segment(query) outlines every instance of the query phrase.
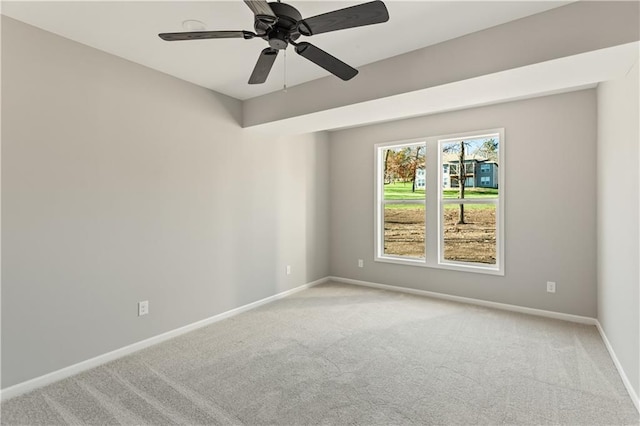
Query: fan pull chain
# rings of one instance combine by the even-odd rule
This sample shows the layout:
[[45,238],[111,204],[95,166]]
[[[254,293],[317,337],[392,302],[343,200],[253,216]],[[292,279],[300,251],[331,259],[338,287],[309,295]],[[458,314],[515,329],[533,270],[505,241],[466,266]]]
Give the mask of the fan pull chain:
[[283,59],[284,61],[284,75],[283,90],[286,94],[287,90],[287,51],[285,48],[284,53]]

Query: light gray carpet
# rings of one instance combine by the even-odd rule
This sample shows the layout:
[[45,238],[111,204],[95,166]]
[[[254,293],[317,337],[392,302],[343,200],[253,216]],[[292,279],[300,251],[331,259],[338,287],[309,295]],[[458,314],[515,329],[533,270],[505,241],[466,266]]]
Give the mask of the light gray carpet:
[[554,424],[607,425],[638,424],[638,415],[594,326],[582,325],[398,293],[338,284],[322,285],[174,339],[2,404],[2,424],[114,424],[250,424],[337,424],[438,424]]

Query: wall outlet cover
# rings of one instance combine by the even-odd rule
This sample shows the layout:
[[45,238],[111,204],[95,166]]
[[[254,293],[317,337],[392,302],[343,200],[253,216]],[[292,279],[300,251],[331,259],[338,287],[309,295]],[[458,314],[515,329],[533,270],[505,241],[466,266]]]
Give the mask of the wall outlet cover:
[[138,316],[140,316],[145,315],[149,313],[149,302],[147,301],[142,301],[138,303]]

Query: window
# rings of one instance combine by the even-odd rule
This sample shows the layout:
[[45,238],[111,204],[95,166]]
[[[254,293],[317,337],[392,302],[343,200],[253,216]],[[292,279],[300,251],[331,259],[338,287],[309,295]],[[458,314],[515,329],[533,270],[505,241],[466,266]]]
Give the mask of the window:
[[[504,275],[503,199],[504,195],[504,129],[465,134],[430,137],[420,141],[376,145],[376,216],[375,261]],[[490,175],[476,177],[474,173],[488,168]]]
[[480,168],[481,173],[489,173],[491,170],[491,165],[489,164],[482,164]]
[[[496,188],[488,188],[491,177],[481,177],[479,186],[475,186],[475,178],[468,177],[469,169],[465,166],[465,176],[459,176],[459,181],[466,183],[455,188],[442,188],[438,196],[439,222],[439,264],[444,265],[483,268],[499,271],[499,264],[498,223],[500,200],[500,191]],[[500,133],[486,135],[445,138],[436,138],[442,163],[454,155],[459,163],[464,163],[470,157],[483,161],[490,160],[498,160],[500,152]],[[490,166],[482,163],[481,170],[485,166]]]
[[472,163],[465,163],[465,172],[467,175],[471,175],[474,174],[474,164]]
[[378,245],[379,256],[391,259],[425,259],[425,174],[425,142],[403,144],[380,147],[377,153],[378,169],[378,184],[377,208],[379,224]]

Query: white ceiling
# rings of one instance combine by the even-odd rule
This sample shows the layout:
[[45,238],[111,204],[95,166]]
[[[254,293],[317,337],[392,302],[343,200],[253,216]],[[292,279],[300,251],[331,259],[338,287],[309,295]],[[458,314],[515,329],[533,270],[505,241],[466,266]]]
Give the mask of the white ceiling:
[[[140,1],[136,2],[122,1],[30,1],[2,1],[2,14],[193,83],[239,99],[247,99],[282,89],[284,79],[283,54],[279,56],[266,83],[261,85],[248,85],[247,81],[260,51],[267,45],[263,39],[245,40],[241,39],[207,40],[180,42],[165,42],[157,37],[157,33],[183,31],[182,22],[191,19],[205,22],[207,30],[253,30],[253,16],[251,11],[241,0],[233,1]],[[353,66],[360,66],[567,4],[571,1],[407,1],[385,0],[391,20],[386,23],[318,35],[306,39]],[[300,57],[290,48],[287,53],[286,69],[288,87],[329,75],[326,71]],[[291,4],[307,17],[367,1],[320,1],[290,0]]]

